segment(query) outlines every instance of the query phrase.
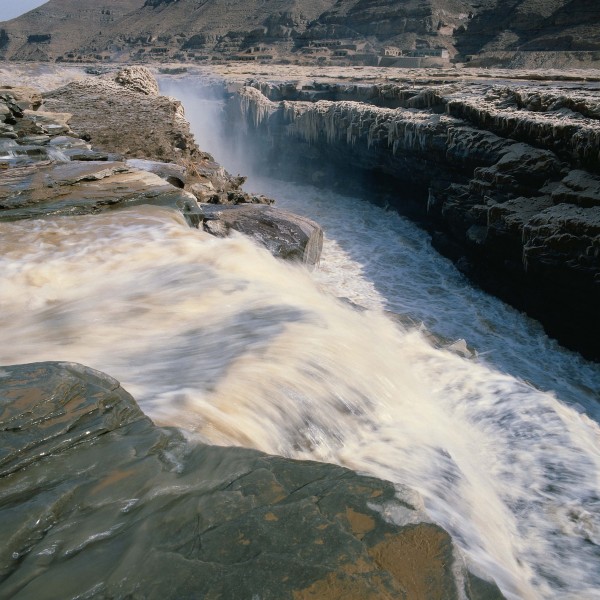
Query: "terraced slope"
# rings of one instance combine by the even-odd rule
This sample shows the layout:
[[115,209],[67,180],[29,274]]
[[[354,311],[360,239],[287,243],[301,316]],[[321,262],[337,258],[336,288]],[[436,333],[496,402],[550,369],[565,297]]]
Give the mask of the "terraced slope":
[[[0,31],[0,58],[19,60],[75,60],[79,58],[96,60],[197,59],[191,53],[223,58],[257,47],[274,58],[306,58],[301,49],[311,43],[337,40],[344,44],[358,45],[352,52],[382,55],[385,46],[394,46],[406,53],[412,50],[447,49],[451,58],[485,60],[490,64],[514,66],[515,56],[520,53],[521,66],[571,66],[563,53],[582,65],[600,63],[600,4],[594,0],[234,0],[104,0],[99,5],[93,0],[50,0],[47,4],[5,24]],[[538,53],[549,53],[540,59]]]

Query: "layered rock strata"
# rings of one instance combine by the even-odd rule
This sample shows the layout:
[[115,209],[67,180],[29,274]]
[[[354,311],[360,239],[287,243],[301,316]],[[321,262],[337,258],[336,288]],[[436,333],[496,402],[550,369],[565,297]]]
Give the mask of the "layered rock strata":
[[502,597],[497,588],[466,571],[447,533],[427,521],[411,492],[333,465],[289,460],[239,448],[220,448],[188,441],[176,428],[156,428],[117,381],[101,373],[74,363],[41,363],[0,368],[0,534],[0,596],[14,598],[95,597],[227,598],[232,600],[253,597],[278,599],[339,598],[491,599]]
[[114,61],[167,62],[177,61],[189,63],[233,61],[260,63],[284,61],[300,64],[351,64],[393,66],[437,66],[448,64],[449,58],[470,64],[562,68],[599,66],[600,62],[600,10],[592,0],[515,0],[509,3],[503,0],[405,0],[401,2],[378,0],[305,0],[300,4],[293,0],[248,0],[234,3],[215,0],[104,0],[101,6],[91,0],[51,0],[36,9],[0,27],[0,58],[17,61],[96,62]]
[[[350,188],[362,184],[366,194],[413,217],[432,230],[436,247],[455,260],[476,282],[539,319],[553,337],[593,358],[600,359],[600,205],[596,194],[600,186],[600,127],[598,93],[588,86],[542,86],[488,82],[468,83],[459,81],[439,86],[423,83],[360,85],[327,85],[327,89],[252,81],[232,96],[228,104],[230,119],[238,119],[247,138],[272,149],[264,163],[280,172],[293,165],[296,175],[320,184],[350,183]],[[320,100],[323,94],[348,100]]]
[[[427,520],[414,492],[331,465],[288,460],[238,448],[210,447],[188,439],[177,429],[155,427],[119,383],[106,375],[74,363],[40,363],[0,368],[0,596],[15,598],[87,597],[236,598],[457,598],[490,599],[503,597],[496,586],[469,573],[447,533]],[[193,225],[222,230],[235,229],[254,235],[279,257],[317,262],[323,233],[312,221],[247,201],[238,178],[232,178],[197,149],[181,118],[163,119],[164,115],[180,115],[176,103],[160,98],[153,104],[155,89],[146,71],[121,72],[118,88],[110,81],[79,82],[51,95],[63,112],[39,111],[40,99],[34,90],[10,88],[0,99],[1,144],[0,219],[9,220],[88,214],[139,204],[161,204],[181,210]],[[202,206],[186,188],[199,185],[202,177],[225,188],[212,191],[240,204]],[[141,125],[124,117],[139,102],[158,126],[145,145],[131,148],[142,136]],[[155,150],[162,147],[191,161],[186,165],[156,161]],[[91,108],[95,102],[114,110],[109,118]],[[110,136],[107,120],[121,118],[119,129]],[[176,153],[173,144],[183,138],[187,144]]]
[[[322,235],[319,225],[306,219],[306,228],[298,227],[298,217],[272,209],[267,214],[244,210],[244,204],[272,204],[271,199],[246,193],[241,187],[246,178],[231,176],[208,154],[200,150],[191,134],[180,103],[172,99],[158,95],[158,86],[150,71],[140,67],[130,67],[106,76],[75,81],[55,91],[45,94],[43,108],[40,94],[28,88],[4,88],[0,98],[0,166],[4,171],[0,186],[0,220],[90,214],[142,204],[152,204],[172,207],[182,212],[190,225],[198,227],[209,218],[202,209],[202,203],[231,205],[232,212],[244,211],[245,233],[275,252],[277,256],[313,265],[318,261],[321,247],[318,241]],[[233,228],[229,227],[218,232],[225,236]],[[281,225],[286,228],[287,236],[281,236]],[[213,228],[206,226],[204,230],[214,234]]]

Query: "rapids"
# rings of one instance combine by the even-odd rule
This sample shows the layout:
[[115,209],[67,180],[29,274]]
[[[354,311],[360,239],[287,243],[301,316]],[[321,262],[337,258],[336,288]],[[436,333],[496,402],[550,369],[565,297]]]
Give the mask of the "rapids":
[[[48,360],[76,361],[106,372],[119,380],[156,423],[179,426],[200,440],[221,445],[241,445],[290,457],[330,461],[413,488],[422,495],[428,515],[451,533],[475,572],[493,577],[508,598],[600,598],[600,429],[598,425],[600,368],[552,343],[537,324],[495,299],[473,289],[451,264],[432,251],[425,234],[403,219],[363,201],[307,186],[252,177],[245,188],[275,196],[280,206],[309,216],[324,225],[326,241],[320,267],[313,272],[278,261],[240,235],[223,240],[190,228],[175,210],[145,206],[110,214],[0,224],[2,285],[0,289],[0,365]],[[217,142],[221,133],[206,129],[206,122],[217,123],[218,103],[197,100],[183,82],[166,90],[183,100],[201,146],[234,171],[237,165]]]

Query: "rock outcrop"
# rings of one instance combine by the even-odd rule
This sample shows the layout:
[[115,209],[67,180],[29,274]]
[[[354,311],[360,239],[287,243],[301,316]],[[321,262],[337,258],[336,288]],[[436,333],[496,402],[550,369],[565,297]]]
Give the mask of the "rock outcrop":
[[56,112],[66,112],[71,114],[69,124],[75,134],[101,150],[119,153],[128,158],[143,158],[167,162],[200,161],[203,157],[191,134],[181,104],[173,99],[157,95],[157,84],[150,72],[137,66],[137,82],[131,76],[131,69],[120,71],[115,75],[111,74],[74,81],[56,90],[44,94],[44,108]]
[[155,79],[146,68],[132,66],[134,67],[127,67],[122,69],[115,75],[115,82],[122,86],[144,94],[150,96],[159,96],[159,86]]
[[100,161],[76,161],[60,163],[45,162],[12,169],[5,173],[0,183],[0,221],[8,221],[49,216],[71,216],[96,213],[143,204],[150,204],[176,208],[190,220],[190,224],[197,225],[200,211],[194,196],[170,184],[157,175],[131,168],[122,162]]
[[323,244],[323,232],[319,225],[310,219],[284,211],[260,204],[245,204],[232,206],[212,206],[203,208],[203,229],[214,235],[226,237],[233,230],[243,233],[253,238],[268,249],[275,257],[303,263],[310,266],[318,264]]
[[[271,149],[262,165],[322,184],[342,183],[351,188],[366,182],[365,193],[419,220],[432,231],[436,247],[455,260],[475,281],[541,320],[552,336],[594,358],[600,358],[598,308],[600,304],[600,207],[596,198],[600,171],[600,121],[597,114],[598,94],[584,86],[572,93],[569,87],[456,82],[439,86],[426,83],[327,86],[326,94],[348,100],[321,100],[319,90],[290,89],[289,82],[280,85],[254,81],[229,99],[230,119],[239,119],[239,130]],[[298,153],[304,157],[302,166],[298,165]]]
[[[0,100],[0,117],[3,121],[0,132],[0,145],[4,155],[0,162],[4,172],[0,184],[0,220],[14,220],[47,216],[67,216],[94,213],[141,204],[154,204],[176,208],[185,215],[190,223],[197,225],[199,209],[196,199],[192,194],[170,184],[167,177],[161,177],[126,164],[118,153],[99,151],[73,132],[69,124],[74,115],[64,112],[29,110],[26,106],[37,108],[41,105],[41,97],[35,91],[21,88],[8,88]],[[110,102],[110,95],[106,94],[103,101]],[[127,97],[130,102],[135,98]]]
[[295,461],[240,448],[211,447],[188,440],[176,429],[155,427],[117,381],[101,373],[74,363],[40,363],[0,368],[0,571],[0,596],[13,598],[92,597],[228,598],[232,600],[256,597],[275,599],[334,598],[494,599],[503,597],[495,586],[474,576],[465,569],[447,533],[427,521],[413,493],[333,465]]
[[[181,212],[191,226],[198,227],[209,218],[200,207],[198,200],[211,205],[270,204],[273,200],[244,192],[241,187],[246,178],[230,176],[209,154],[200,151],[191,134],[180,103],[158,95],[158,85],[150,72],[142,67],[130,67],[112,75],[72,82],[62,88],[44,95],[44,111],[27,109],[40,106],[42,98],[35,91],[27,88],[7,88],[0,101],[0,167],[6,170],[0,182],[0,220],[13,220],[51,216],[69,216],[95,213],[143,204],[151,204],[171,207]],[[268,218],[257,210],[246,210],[233,228],[250,235],[279,257],[314,265],[320,257],[322,233],[317,223],[270,208]],[[215,227],[205,226],[206,231],[217,234]]]

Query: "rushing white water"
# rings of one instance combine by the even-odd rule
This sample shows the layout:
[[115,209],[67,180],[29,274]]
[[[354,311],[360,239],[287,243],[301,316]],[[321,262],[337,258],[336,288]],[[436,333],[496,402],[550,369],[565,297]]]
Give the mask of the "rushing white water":
[[[508,598],[600,598],[600,429],[594,417],[600,370],[549,341],[531,321],[474,289],[428,246],[425,236],[404,220],[362,202],[310,188],[259,180],[250,185],[283,199],[287,209],[303,210],[324,225],[327,239],[321,266],[313,273],[278,261],[241,236],[223,240],[187,227],[181,216],[167,208],[143,207],[103,215],[0,224],[0,331],[0,365],[49,359],[78,361],[117,377],[157,423],[178,425],[213,443],[246,446],[287,456],[332,461],[419,490],[431,517],[451,532],[474,566],[495,578]],[[451,342],[463,337],[480,355],[471,359],[432,344],[420,327],[409,327],[389,318],[383,308],[402,315],[402,321],[424,321],[429,330]],[[368,309],[360,311],[335,297],[341,295]]]

